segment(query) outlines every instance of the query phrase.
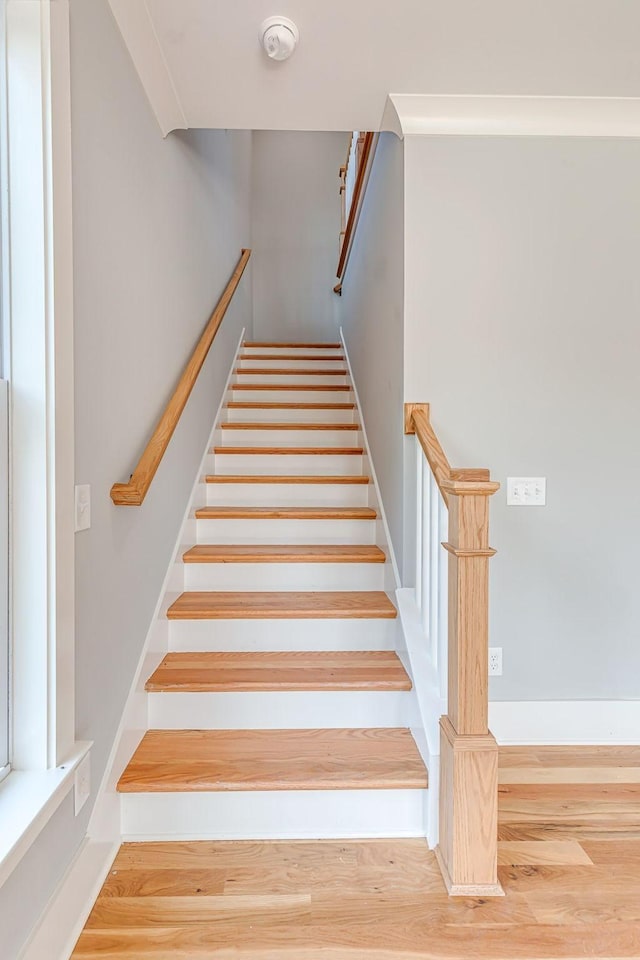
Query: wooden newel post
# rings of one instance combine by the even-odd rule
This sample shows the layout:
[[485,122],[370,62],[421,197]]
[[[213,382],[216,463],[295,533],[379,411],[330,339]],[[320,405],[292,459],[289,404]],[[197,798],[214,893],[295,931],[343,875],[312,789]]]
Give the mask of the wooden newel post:
[[436,852],[450,895],[495,896],[503,894],[497,875],[498,746],[488,727],[488,583],[489,561],[495,552],[488,544],[489,499],[499,488],[499,484],[488,480],[464,479],[465,471],[451,471],[452,479],[443,483],[449,506],[449,542],[443,545],[449,554],[448,589],[448,715],[441,717],[440,799],[439,845]]

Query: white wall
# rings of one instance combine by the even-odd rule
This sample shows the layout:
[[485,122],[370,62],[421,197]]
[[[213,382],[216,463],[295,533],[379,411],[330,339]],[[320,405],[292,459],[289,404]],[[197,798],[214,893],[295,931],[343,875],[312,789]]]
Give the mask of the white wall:
[[[430,401],[434,425],[453,466],[487,466],[504,487],[493,499],[491,542],[499,551],[491,566],[491,644],[504,648],[504,677],[493,680],[492,699],[637,698],[640,669],[640,595],[637,584],[637,547],[640,536],[640,515],[634,499],[640,476],[639,414],[640,216],[640,142],[632,140],[513,138],[415,138],[406,139],[406,230],[405,401]],[[506,476],[547,476],[547,507],[526,509],[506,506]]]
[[[249,245],[250,133],[191,132],[162,140],[106,0],[71,0],[71,22],[75,303],[76,481],[92,485],[92,529],[76,535],[77,737],[95,741],[92,753],[92,788],[98,786],[168,565],[181,520],[241,328],[251,323],[251,276],[249,267],[145,502],[141,508],[114,507],[109,497],[110,484],[128,477],[243,247]],[[74,820],[71,794],[0,892],[3,957],[14,958],[85,833],[92,802]]]
[[362,407],[362,412],[397,562],[402,567],[403,541],[403,395],[404,215],[403,208],[404,178],[403,163],[404,145],[394,134],[385,133],[380,136],[339,303],[339,314]]
[[339,168],[345,161],[349,140],[345,133],[292,133],[273,131],[253,133],[252,222],[254,327],[256,339],[332,340],[337,334],[335,287],[340,223]]

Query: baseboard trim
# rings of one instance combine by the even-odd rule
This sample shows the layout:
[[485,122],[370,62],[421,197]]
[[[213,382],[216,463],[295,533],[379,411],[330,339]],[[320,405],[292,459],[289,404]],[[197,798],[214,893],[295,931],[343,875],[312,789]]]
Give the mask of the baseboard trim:
[[69,867],[46,909],[37,927],[20,954],[19,960],[68,960],[73,950],[116,855],[119,844],[85,841]]
[[573,700],[569,701],[492,701],[489,705],[489,727],[500,745],[538,744],[559,745],[640,744],[640,700]]

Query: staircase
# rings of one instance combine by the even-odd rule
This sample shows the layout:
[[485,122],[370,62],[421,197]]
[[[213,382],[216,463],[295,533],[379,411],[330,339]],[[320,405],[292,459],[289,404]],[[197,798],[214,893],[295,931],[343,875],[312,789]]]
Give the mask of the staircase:
[[245,343],[239,354],[208,465],[200,501],[185,526],[182,559],[184,591],[168,605],[169,651],[146,681],[149,727],[119,779],[124,839],[245,839],[402,836],[425,836],[427,772],[410,731],[414,704],[411,681],[399,656],[397,611],[388,594],[395,586],[367,463],[354,395],[341,344]]

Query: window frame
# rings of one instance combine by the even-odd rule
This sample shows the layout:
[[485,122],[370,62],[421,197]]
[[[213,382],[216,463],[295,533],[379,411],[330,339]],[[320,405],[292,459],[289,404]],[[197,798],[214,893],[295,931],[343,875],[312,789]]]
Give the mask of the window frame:
[[9,381],[10,519],[11,768],[0,788],[0,885],[74,785],[74,770],[91,746],[75,740],[75,691],[73,294],[69,0],[6,0],[1,13],[6,53],[4,159],[8,194],[3,209],[3,330],[9,331],[4,373]]
[[[0,783],[10,773],[11,747],[11,676],[9,606],[10,575],[9,548],[9,436],[8,383],[3,379],[0,383]],[[7,112],[6,25],[4,16],[0,16],[0,250],[0,376],[6,377],[5,365],[8,355],[9,276],[8,207],[8,165],[6,116]]]

